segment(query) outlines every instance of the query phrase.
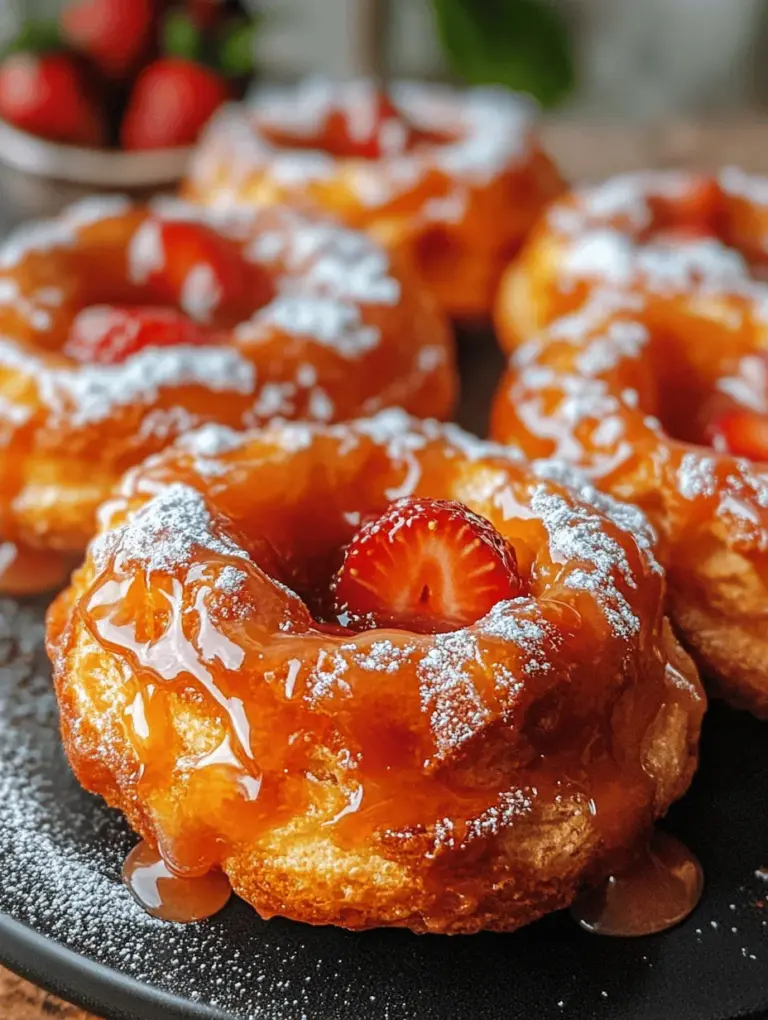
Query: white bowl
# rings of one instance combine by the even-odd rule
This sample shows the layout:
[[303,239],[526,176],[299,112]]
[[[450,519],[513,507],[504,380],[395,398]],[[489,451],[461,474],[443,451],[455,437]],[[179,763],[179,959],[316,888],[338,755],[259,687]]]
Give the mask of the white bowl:
[[36,137],[0,120],[0,221],[5,228],[26,219],[54,214],[71,201],[95,191],[117,191],[139,196],[174,186],[184,174],[192,149],[188,147],[126,152],[115,150],[85,148],[61,144]]

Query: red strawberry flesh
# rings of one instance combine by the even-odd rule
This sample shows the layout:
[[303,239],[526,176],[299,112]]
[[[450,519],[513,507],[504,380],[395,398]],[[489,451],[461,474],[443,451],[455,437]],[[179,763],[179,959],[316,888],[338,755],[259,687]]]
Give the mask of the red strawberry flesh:
[[143,349],[183,345],[202,345],[219,342],[216,333],[204,329],[176,310],[163,307],[132,307],[105,305],[94,305],[84,309],[73,319],[63,350],[64,354],[81,363],[116,364]]
[[327,118],[324,129],[324,148],[338,156],[367,159],[377,159],[390,154],[408,152],[419,135],[413,126],[394,105],[386,94],[378,91],[370,94],[354,95],[346,107],[334,109]]
[[43,138],[76,145],[97,146],[106,142],[106,124],[102,108],[86,82],[85,77],[72,56],[64,53],[48,53],[37,55],[20,51],[7,57],[0,63],[0,117],[28,132]]
[[66,5],[61,15],[62,30],[66,38],[74,48],[87,55],[107,78],[122,78],[136,67],[148,50],[153,31],[157,6],[156,0],[75,0]]
[[368,627],[394,627],[422,633],[446,632],[470,625],[490,611],[497,602],[518,597],[522,586],[514,550],[489,522],[456,501],[422,498],[407,498],[396,501],[382,515],[362,525],[345,550],[343,562],[332,583],[337,618],[357,629]]
[[155,61],[143,70],[134,85],[121,128],[122,148],[133,150],[162,148],[191,145],[195,142],[202,128],[217,108],[229,98],[229,86],[225,79],[210,68],[182,58],[166,57]]
[[710,427],[708,438],[716,450],[758,461],[768,461],[768,414],[740,408],[723,413]]
[[266,275],[246,262],[236,242],[204,224],[180,221],[147,220],[138,231],[156,231],[161,258],[156,266],[149,267],[142,282],[147,284],[156,300],[177,306],[198,322],[206,322],[221,312],[234,323],[271,298],[271,287]]

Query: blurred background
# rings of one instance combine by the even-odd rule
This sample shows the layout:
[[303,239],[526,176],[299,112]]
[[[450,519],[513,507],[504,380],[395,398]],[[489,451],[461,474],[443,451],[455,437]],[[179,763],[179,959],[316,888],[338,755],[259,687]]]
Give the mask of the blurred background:
[[[768,45],[768,2],[764,0],[391,0],[380,5],[386,12],[388,65],[395,74],[441,76],[451,67],[463,77],[507,81],[574,116],[626,118],[717,115],[759,109],[768,99],[767,49]],[[361,68],[356,22],[367,6],[354,0],[278,0],[267,6],[274,16],[266,18],[259,44],[263,70],[281,74],[321,70],[345,74]]]
[[[565,117],[630,119],[750,116],[768,104],[768,0],[263,0],[254,6],[261,17],[255,45],[259,73],[284,78],[316,70],[341,75],[362,71],[371,57],[365,47],[366,30],[360,21],[373,16],[384,26],[382,43],[386,64],[391,73],[434,78],[452,73],[465,80],[499,80],[531,92]],[[50,15],[61,5],[54,0],[0,0],[0,38],[11,36],[21,19]]]
[[241,97],[255,79],[293,80],[317,72],[339,77],[368,73],[473,83],[498,83],[533,95],[544,108],[543,143],[571,180],[587,180],[648,166],[694,166],[708,171],[730,163],[761,174],[768,172],[768,0],[0,0],[0,224],[49,213],[86,190],[171,187],[179,178],[202,127],[222,102]]

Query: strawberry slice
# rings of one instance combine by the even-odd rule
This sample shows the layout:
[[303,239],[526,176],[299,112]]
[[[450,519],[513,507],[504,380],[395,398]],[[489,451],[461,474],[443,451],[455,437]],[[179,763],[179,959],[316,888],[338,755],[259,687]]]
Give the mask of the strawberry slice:
[[686,193],[680,197],[659,199],[657,204],[655,228],[653,234],[655,238],[670,241],[688,241],[717,236],[717,222],[722,203],[720,190],[716,181],[703,177],[694,181]]
[[445,632],[469,625],[490,611],[497,602],[518,596],[522,586],[514,550],[488,521],[456,501],[421,498],[404,498],[395,502],[380,516],[363,524],[345,550],[343,562],[331,584],[339,620],[353,628],[394,627],[425,633]]
[[184,345],[202,345],[220,342],[220,338],[210,330],[205,330],[174,309],[162,307],[129,307],[106,305],[95,305],[83,309],[72,321],[67,339],[62,349],[64,354],[76,361],[88,364],[116,364],[143,349]]
[[147,219],[135,234],[129,250],[132,276],[136,284],[146,284],[159,301],[175,305],[197,322],[209,322],[221,308],[231,313],[245,302],[259,304],[267,301],[269,294],[260,295],[259,288],[265,291],[266,281],[260,281],[242,256],[239,245],[205,224],[171,220],[167,221]]
[[708,429],[708,438],[714,449],[758,461],[768,461],[768,414],[761,413],[745,409],[733,409],[722,414]]
[[348,108],[333,111],[328,118],[325,128],[326,149],[338,155],[374,160],[388,155],[406,152],[411,148],[417,137],[417,131],[403,116],[384,92],[377,91],[359,101],[356,96]]

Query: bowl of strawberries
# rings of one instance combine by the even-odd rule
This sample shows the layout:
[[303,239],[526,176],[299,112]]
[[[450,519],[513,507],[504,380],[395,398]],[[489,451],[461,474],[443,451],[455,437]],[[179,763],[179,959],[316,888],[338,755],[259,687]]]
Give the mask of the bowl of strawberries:
[[111,190],[139,193],[171,186],[182,176],[191,150],[203,126],[220,105],[243,94],[253,71],[254,38],[259,24],[256,12],[237,0],[64,0],[56,20],[24,22],[0,54],[0,189],[5,200],[0,218],[8,222],[31,215],[48,215],[84,192]]

